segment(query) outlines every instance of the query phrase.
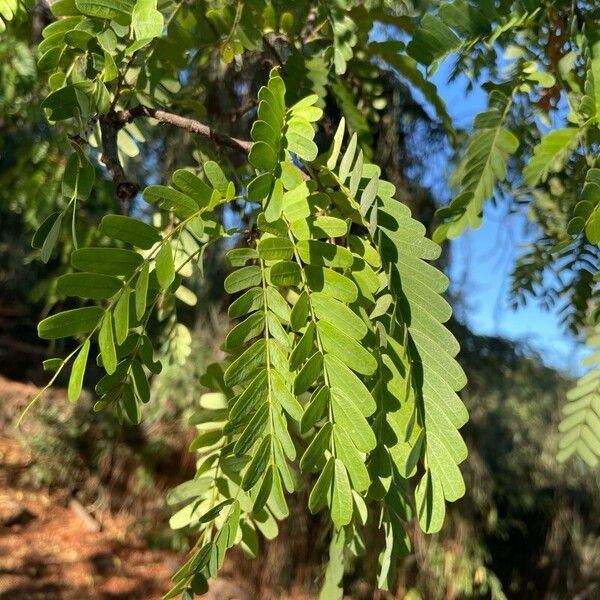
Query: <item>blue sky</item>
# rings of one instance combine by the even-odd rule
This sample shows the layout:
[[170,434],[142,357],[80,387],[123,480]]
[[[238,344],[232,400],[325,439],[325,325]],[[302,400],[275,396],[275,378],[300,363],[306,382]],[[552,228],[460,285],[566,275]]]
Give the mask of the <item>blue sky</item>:
[[[514,260],[519,253],[519,245],[527,240],[524,216],[507,217],[502,207],[495,208],[491,203],[487,203],[484,214],[484,223],[479,230],[468,230],[459,239],[452,242],[452,261],[449,275],[453,284],[467,291],[465,307],[460,315],[475,332],[485,334],[497,334],[511,339],[523,341],[542,355],[546,363],[570,374],[579,373],[583,346],[576,339],[564,332],[555,313],[543,311],[533,300],[525,307],[515,311],[510,307],[508,293],[510,284],[509,277]],[[465,91],[464,79],[447,84],[448,65],[443,65],[432,78],[445,102],[448,111],[457,126],[470,128],[474,115],[486,107],[485,94],[476,90],[468,95]],[[449,174],[444,172],[438,181]]]

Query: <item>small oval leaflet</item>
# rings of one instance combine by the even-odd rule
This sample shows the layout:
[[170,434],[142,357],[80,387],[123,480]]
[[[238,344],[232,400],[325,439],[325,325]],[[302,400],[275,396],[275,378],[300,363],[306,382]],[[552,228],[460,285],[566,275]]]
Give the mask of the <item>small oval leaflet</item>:
[[169,288],[175,277],[175,270],[173,254],[170,242],[168,240],[164,242],[156,256],[156,275],[160,286],[164,289]]
[[49,317],[41,321],[38,325],[38,336],[44,339],[56,339],[74,336],[92,331],[98,324],[105,312],[99,307],[89,306],[65,311]]
[[142,263],[143,259],[141,255],[131,250],[116,248],[84,248],[74,251],[71,258],[72,265],[79,270],[108,275],[124,276],[127,277],[131,276]]
[[94,273],[71,273],[60,276],[57,281],[57,292],[62,295],[69,296],[76,296],[81,298],[98,299],[96,300],[110,298],[116,294],[123,286],[122,281],[113,276]]
[[126,242],[143,249],[149,249],[160,240],[160,236],[158,232],[155,228],[148,224],[133,218],[122,215],[106,215],[102,220],[99,227],[100,232],[114,239]]
[[224,284],[225,291],[231,294],[259,285],[261,282],[261,268],[255,265],[239,268],[226,277]]
[[90,347],[90,340],[86,339],[73,363],[68,385],[68,399],[71,401],[75,401],[79,398],[82,388],[85,371]]

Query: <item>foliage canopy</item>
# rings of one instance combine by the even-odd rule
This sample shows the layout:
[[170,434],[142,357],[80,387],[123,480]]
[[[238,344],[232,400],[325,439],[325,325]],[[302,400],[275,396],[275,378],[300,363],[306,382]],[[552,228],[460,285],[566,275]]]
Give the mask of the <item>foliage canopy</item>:
[[[231,270],[223,284],[233,325],[225,340],[222,361],[209,366],[201,382],[207,388],[192,419],[199,432],[190,449],[197,454],[197,476],[174,489],[167,500],[176,508],[170,525],[195,529],[199,540],[167,597],[200,595],[223,563],[227,550],[238,543],[250,557],[258,552],[258,533],[271,539],[288,513],[288,498],[308,485],[308,510],[329,513],[332,525],[331,556],[339,557],[344,547],[357,554],[365,551],[364,525],[375,520],[383,532],[377,583],[383,590],[392,587],[397,559],[411,549],[405,525],[414,516],[425,533],[440,531],[448,503],[463,497],[466,488],[459,468],[468,451],[459,431],[468,417],[458,393],[467,381],[456,359],[460,347],[446,326],[452,310],[443,296],[449,281],[432,263],[440,256],[440,243],[481,224],[486,203],[511,198],[511,210],[527,209],[536,236],[515,266],[513,285],[515,303],[537,294],[546,302],[563,302],[565,326],[578,333],[596,324],[597,253],[600,240],[600,172],[596,160],[600,131],[600,41],[597,37],[598,9],[586,2],[406,2],[334,0],[288,4],[268,1],[60,0],[50,3],[36,56],[38,68],[49,73],[42,107],[58,144],[37,149],[43,157],[69,147],[53,180],[63,201],[44,214],[31,243],[44,264],[63,254],[70,260],[55,281],[55,297],[81,299],[39,322],[38,333],[44,340],[77,339],[67,357],[47,360],[51,386],[62,371],[70,370],[68,395],[77,401],[92,358],[105,373],[95,384],[97,411],[108,409],[137,425],[150,398],[149,380],[162,369],[155,348],[157,323],[168,355],[177,358],[188,332],[178,320],[178,307],[197,301],[186,281],[205,266],[214,245],[226,248]],[[462,151],[454,174],[454,198],[438,212],[434,239],[396,195],[372,136],[397,88],[421,95],[451,144]],[[559,460],[577,454],[592,466],[600,456],[598,372],[585,375],[568,397]],[[430,76],[449,55],[455,60],[452,78],[462,74],[487,93],[488,107],[474,119],[473,132],[456,131]],[[165,148],[156,147],[143,166],[135,163],[141,149],[164,126],[198,137],[200,149],[171,167],[168,186],[151,175]],[[204,123],[208,88],[216,81],[230,86],[217,92],[233,100],[232,135]],[[0,26],[24,19],[32,3],[0,0]],[[19,66],[13,87],[29,85],[34,64],[24,48],[17,48],[12,58]],[[325,578],[324,599],[341,595],[341,572],[334,560]],[[146,169],[144,189],[131,174]],[[247,107],[238,105],[241,97],[253,96]]]

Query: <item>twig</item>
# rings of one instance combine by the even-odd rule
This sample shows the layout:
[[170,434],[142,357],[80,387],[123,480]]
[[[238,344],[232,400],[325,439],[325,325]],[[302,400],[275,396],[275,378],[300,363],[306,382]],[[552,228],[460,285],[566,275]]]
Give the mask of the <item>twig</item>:
[[82,522],[86,529],[92,531],[97,532],[101,531],[102,527],[101,523],[93,517],[81,503],[75,498],[71,498],[69,501],[69,507],[74,513]]
[[256,108],[258,104],[257,100],[252,99],[245,104],[230,113],[231,122],[235,122],[241,118],[247,113]]

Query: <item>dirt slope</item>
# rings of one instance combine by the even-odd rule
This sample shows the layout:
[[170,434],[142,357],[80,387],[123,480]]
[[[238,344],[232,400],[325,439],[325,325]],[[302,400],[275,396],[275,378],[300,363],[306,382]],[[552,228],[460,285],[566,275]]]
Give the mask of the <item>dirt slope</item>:
[[59,490],[49,494],[44,490],[33,489],[25,483],[27,470],[32,466],[34,459],[15,438],[12,423],[14,416],[35,392],[34,387],[0,378],[0,546],[0,598],[14,600],[61,599],[156,599],[169,588],[169,575],[175,570],[181,559],[177,554],[147,549],[132,531],[132,520],[125,514],[94,513],[93,517],[79,505],[70,500],[67,492]]

